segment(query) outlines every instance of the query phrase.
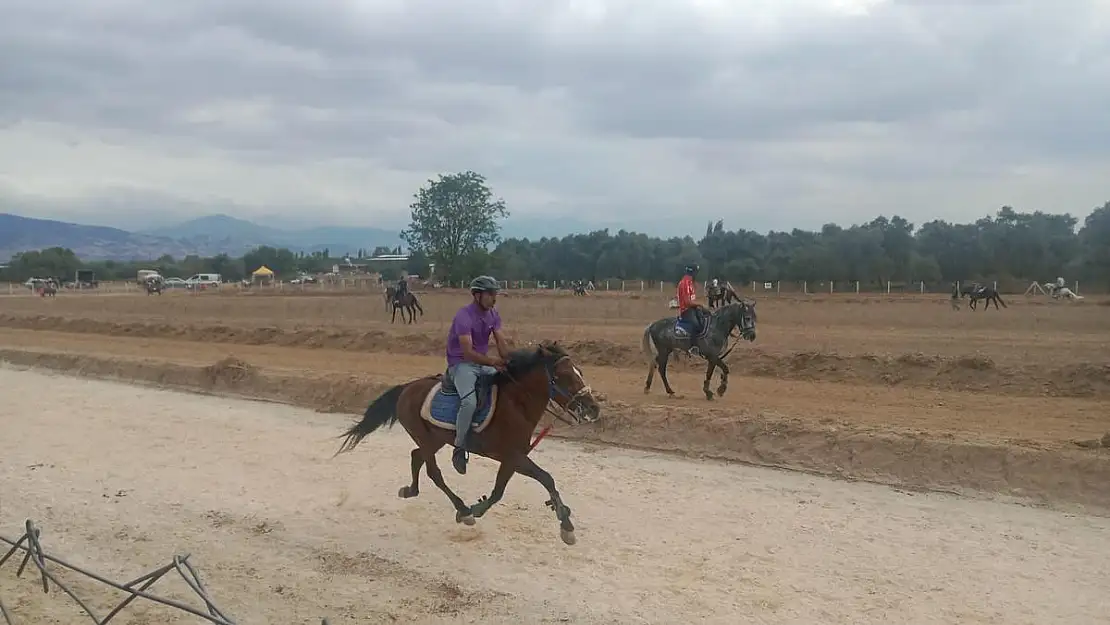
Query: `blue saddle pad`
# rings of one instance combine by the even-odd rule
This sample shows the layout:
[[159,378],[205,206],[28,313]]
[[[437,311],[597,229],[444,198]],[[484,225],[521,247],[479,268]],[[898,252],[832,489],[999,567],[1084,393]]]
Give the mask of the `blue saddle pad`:
[[[445,424],[455,425],[457,414],[461,398],[453,388],[446,390],[441,386],[436,392],[430,405],[430,414],[435,420]],[[490,415],[490,405],[492,394],[492,384],[479,384],[477,392],[479,396],[479,404],[472,419],[471,430],[479,427]]]
[[693,336],[694,332],[694,328],[682,318],[677,318],[675,325],[675,330],[677,335],[682,336]]

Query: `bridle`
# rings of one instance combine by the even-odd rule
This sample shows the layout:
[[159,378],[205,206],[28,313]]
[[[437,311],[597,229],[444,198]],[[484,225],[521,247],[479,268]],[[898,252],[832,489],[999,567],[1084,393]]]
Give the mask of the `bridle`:
[[[569,425],[573,425],[573,421],[566,419],[570,412],[567,407],[572,404],[582,396],[592,393],[591,387],[578,375],[584,386],[573,394],[561,387],[555,380],[555,369],[559,363],[570,358],[570,355],[564,355],[549,364],[545,363],[545,370],[548,374],[549,392],[549,401],[544,411],[550,413],[560,420]],[[551,401],[557,394],[567,399],[564,405],[556,402],[562,412],[557,412],[551,409]]]

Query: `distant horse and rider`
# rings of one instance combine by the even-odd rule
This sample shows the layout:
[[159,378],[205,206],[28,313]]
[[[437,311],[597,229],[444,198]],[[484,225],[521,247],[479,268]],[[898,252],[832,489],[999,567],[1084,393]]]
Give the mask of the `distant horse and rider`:
[[145,292],[148,296],[153,294],[162,295],[164,287],[164,282],[161,276],[151,276],[144,281]]
[[720,284],[720,280],[715,278],[706,288],[706,296],[709,309],[715,309],[734,302],[741,301],[741,297],[736,292],[730,283],[726,281],[724,284]]
[[727,390],[729,370],[723,359],[733,350],[728,343],[734,331],[738,329],[740,338],[752,342],[756,339],[756,302],[742,300],[727,304],[711,312],[693,303],[693,279],[698,269],[698,265],[689,265],[679,287],[678,299],[681,312],[679,316],[660,319],[648,325],[644,331],[641,344],[643,352],[650,360],[644,392],[649,393],[657,368],[668,396],[676,395],[667,378],[667,366],[672,352],[684,352],[701,357],[709,363],[702,389],[707,399],[712,400],[714,395],[709,387],[715,370],[719,368],[721,373],[717,395],[723,395]]
[[394,285],[387,286],[385,292],[386,310],[392,310],[391,323],[396,322],[397,311],[401,310],[402,323],[414,323],[417,311],[423,316],[424,312],[416,296],[408,290],[408,284],[405,279],[401,279]]
[[1083,300],[1084,297],[1075,293],[1069,288],[1066,286],[1051,282],[1047,282],[1042,285],[1043,288],[1053,299],[1058,300],[1062,298],[1068,300]]

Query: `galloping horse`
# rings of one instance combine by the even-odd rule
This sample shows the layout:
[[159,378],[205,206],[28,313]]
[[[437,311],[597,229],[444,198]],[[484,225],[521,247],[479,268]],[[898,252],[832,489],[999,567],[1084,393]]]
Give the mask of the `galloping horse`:
[[153,294],[162,295],[163,289],[163,283],[161,280],[153,279],[149,279],[145,281],[145,291],[148,296]]
[[[392,316],[391,323],[395,322],[397,309],[402,310],[402,319],[403,323],[414,323],[417,309],[422,316],[424,312],[419,302],[414,294],[410,292],[407,292],[398,298],[395,293],[392,303]],[[407,311],[409,315],[408,321],[405,320],[405,312]]]
[[727,347],[734,328],[738,328],[742,338],[751,342],[756,339],[756,317],[755,302],[739,301],[725,306],[710,313],[700,333],[693,337],[688,329],[678,324],[678,317],[668,317],[655,321],[646,327],[642,339],[642,350],[651,360],[644,390],[645,394],[650,391],[655,370],[658,369],[666,391],[671,396],[675,395],[667,377],[667,364],[672,351],[687,351],[696,346],[697,354],[709,362],[703,388],[706,398],[712,400],[714,395],[708,388],[716,368],[721,368],[721,381],[716,394],[723,395],[727,389],[729,370],[723,359],[732,349]]
[[994,287],[974,283],[966,288],[965,286],[961,291],[961,295],[969,297],[969,307],[972,311],[977,309],[977,301],[981,299],[986,301],[984,310],[988,309],[993,301],[997,311],[1001,302],[1002,307],[1008,307]]
[[552,476],[529,459],[531,436],[552,399],[563,409],[556,417],[569,422],[595,421],[600,413],[600,407],[580,371],[563,348],[556,343],[544,343],[535,348],[512,351],[504,370],[478,386],[479,402],[469,443],[473,453],[498,461],[500,465],[491,494],[470,507],[446,485],[435,456],[438,450],[455,441],[454,418],[460,399],[457,392],[443,392],[443,375],[424,377],[390,388],[368,406],[363,419],[344,433],[345,440],[335,455],[353,450],[363,438],[382,427],[399,422],[417,445],[411,452],[411,483],[399,489],[400,498],[411,498],[419,495],[419,475],[422,465],[433,483],[444,492],[456,510],[456,522],[472,525],[500,500],[511,477],[516,473],[532,478],[545,487],[551,499],[546,504],[554,510],[560,525],[562,540],[570,546],[576,542],[570,508],[563,503]]

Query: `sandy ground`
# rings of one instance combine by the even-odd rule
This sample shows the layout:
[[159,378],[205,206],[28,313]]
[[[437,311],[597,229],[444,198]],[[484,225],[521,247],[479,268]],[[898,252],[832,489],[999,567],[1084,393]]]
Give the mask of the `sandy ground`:
[[[40,522],[47,551],[121,578],[134,576],[189,550],[217,601],[243,623],[315,623],[324,615],[336,623],[797,623],[908,623],[1089,624],[1110,622],[1109,520],[936,494],[917,494],[784,472],[685,460],[645,453],[545,441],[534,458],[553,473],[577,520],[579,544],[563,546],[539,485],[514,480],[505,499],[473,528],[457,526],[445,497],[428,484],[416,500],[397,499],[396,489],[406,481],[409,442],[400,429],[372,436],[354,453],[330,459],[346,419],[289,407],[208,397],[0,368],[0,388],[9,389],[0,407],[4,452],[0,457],[0,532],[14,538],[26,516]],[[7,565],[0,573],[0,594],[22,623],[77,623],[62,597],[42,597],[32,579],[15,580]],[[471,501],[491,487],[493,466],[482,460],[467,477],[448,476]],[[160,607],[130,609],[124,623],[195,623]]]

